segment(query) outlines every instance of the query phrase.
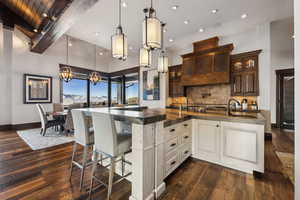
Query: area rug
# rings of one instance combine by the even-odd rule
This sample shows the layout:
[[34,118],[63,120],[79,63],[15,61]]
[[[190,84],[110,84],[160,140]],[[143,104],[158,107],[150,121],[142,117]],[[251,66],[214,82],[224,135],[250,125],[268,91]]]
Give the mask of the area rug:
[[72,136],[67,136],[65,135],[55,131],[55,130],[51,128],[49,129],[48,129],[45,135],[45,136],[40,135],[40,129],[31,129],[27,130],[17,131],[17,134],[29,145],[32,150],[36,150],[43,149],[67,143],[74,141],[74,137]]
[[283,166],[283,173],[286,177],[290,179],[293,184],[295,183],[294,174],[294,154],[290,153],[278,152],[277,150],[276,153]]

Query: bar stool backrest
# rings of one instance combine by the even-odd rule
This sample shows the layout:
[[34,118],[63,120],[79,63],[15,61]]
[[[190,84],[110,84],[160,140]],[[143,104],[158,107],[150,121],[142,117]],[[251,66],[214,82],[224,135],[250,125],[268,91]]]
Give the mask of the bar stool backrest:
[[91,140],[89,127],[87,117],[84,113],[85,112],[78,110],[74,109],[72,110],[71,110],[74,127],[74,131],[75,141],[80,144],[83,145],[87,145],[91,143],[93,141],[89,141]]
[[108,155],[113,157],[117,156],[117,133],[115,123],[111,115],[102,113],[92,113],[92,117],[94,130],[95,146],[96,150],[100,151]]

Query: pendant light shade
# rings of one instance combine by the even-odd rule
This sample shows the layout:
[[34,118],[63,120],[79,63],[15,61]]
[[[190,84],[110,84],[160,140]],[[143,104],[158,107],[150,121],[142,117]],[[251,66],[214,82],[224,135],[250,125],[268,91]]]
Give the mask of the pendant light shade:
[[145,18],[142,25],[143,31],[143,46],[148,49],[157,49],[161,48],[161,24],[160,20],[155,17],[156,13],[155,9],[152,6],[152,0],[151,1],[151,6],[148,10],[148,8],[144,8]]
[[69,38],[70,37],[66,36],[66,41],[67,39],[66,44],[66,66],[60,68],[59,77],[62,80],[66,82],[68,82],[73,79],[73,74],[71,68],[67,65],[69,65]]
[[[163,31],[162,32],[162,49],[160,54],[158,58],[158,72],[161,73],[167,73],[168,71],[169,61],[168,63],[168,58],[164,49],[163,36]],[[163,29],[166,24],[162,23],[161,27],[162,29],[163,30]]]
[[163,73],[167,73],[168,71],[168,64],[169,66],[168,57],[163,53],[159,56],[158,61],[158,72]]
[[[95,72],[90,73],[89,78],[90,82],[94,85],[98,85],[96,84],[101,81],[101,77],[99,73],[97,71],[93,71]],[[95,70],[97,66],[97,48],[95,44],[95,61],[94,59],[95,63],[94,63],[95,65]]]
[[140,51],[140,66],[145,67],[150,67],[151,65],[151,51],[149,49],[141,48]]
[[119,24],[116,30],[116,34],[115,34],[111,37],[111,41],[112,57],[122,60],[126,60],[128,53],[127,38],[123,32],[121,24],[121,0],[119,0]]

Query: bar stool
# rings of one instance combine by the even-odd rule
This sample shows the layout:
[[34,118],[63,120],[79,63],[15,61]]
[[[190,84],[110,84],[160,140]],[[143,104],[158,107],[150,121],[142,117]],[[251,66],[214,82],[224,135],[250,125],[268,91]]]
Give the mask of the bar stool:
[[[70,172],[70,179],[71,181],[72,173],[74,165],[80,168],[81,169],[80,184],[80,190],[82,189],[83,181],[85,170],[86,167],[92,164],[92,162],[87,162],[88,160],[88,150],[90,146],[94,145],[94,133],[93,128],[89,127],[89,125],[87,117],[82,111],[78,110],[72,110],[72,116],[74,127],[74,132],[75,140],[73,145],[73,149],[71,165]],[[76,151],[77,151],[77,144],[84,146],[82,163],[81,164],[78,162],[74,160]]]
[[[95,157],[99,159],[99,154],[110,158],[110,163],[109,178],[108,185],[99,179],[95,175],[95,169],[96,171],[98,161],[93,162],[91,183],[90,188],[89,198],[91,198],[92,188],[95,180],[108,188],[107,198],[109,199],[111,194],[112,189],[112,185],[119,182],[123,180],[132,173],[130,172],[124,175],[125,166],[124,162],[132,164],[124,159],[126,153],[129,153],[131,150],[131,142],[132,144],[131,138],[132,138],[131,134],[125,133],[117,133],[115,122],[111,115],[107,114],[99,113],[92,113],[92,117],[93,125],[95,133],[94,136],[95,141],[94,148]],[[115,165],[117,161],[122,161],[122,174],[121,178],[113,183],[113,179],[115,171]],[[122,159],[116,160],[119,156]]]

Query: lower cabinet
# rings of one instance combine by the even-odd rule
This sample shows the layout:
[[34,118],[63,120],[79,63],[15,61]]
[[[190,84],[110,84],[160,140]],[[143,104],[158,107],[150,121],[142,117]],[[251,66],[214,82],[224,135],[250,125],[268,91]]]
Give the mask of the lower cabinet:
[[210,162],[245,172],[249,173],[253,173],[253,171],[264,172],[264,125],[256,124],[237,123],[205,120],[194,120],[193,141],[193,157]]
[[166,177],[171,173],[185,160],[192,154],[192,124],[190,119],[189,121],[188,121],[173,125],[164,129],[164,157],[165,163],[164,168],[164,177]]

